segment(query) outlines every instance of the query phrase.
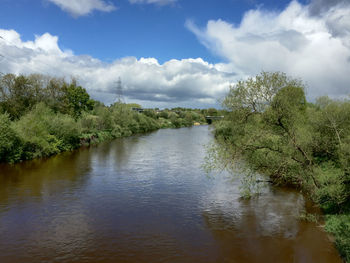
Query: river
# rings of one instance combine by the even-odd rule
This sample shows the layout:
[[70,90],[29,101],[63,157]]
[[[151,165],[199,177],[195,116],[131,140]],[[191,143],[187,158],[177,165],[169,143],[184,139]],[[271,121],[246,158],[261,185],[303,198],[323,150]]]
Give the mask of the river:
[[259,198],[250,200],[240,200],[238,182],[231,180],[229,175],[223,172],[209,177],[200,169],[205,153],[205,145],[213,139],[208,126],[159,130],[154,133],[119,139],[41,160],[36,160],[13,165],[0,165],[0,263],[59,262],[265,262],[341,262],[337,252],[324,231],[315,224],[298,220],[298,216],[305,208],[305,201],[302,195],[294,191],[271,187]]

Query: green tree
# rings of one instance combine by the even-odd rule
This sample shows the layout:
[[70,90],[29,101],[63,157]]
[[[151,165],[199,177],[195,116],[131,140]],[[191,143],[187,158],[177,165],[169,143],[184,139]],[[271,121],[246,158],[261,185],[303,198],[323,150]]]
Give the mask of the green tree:
[[248,170],[269,175],[276,184],[293,184],[301,186],[305,181],[312,187],[319,185],[312,172],[312,152],[309,142],[311,131],[307,124],[306,103],[303,84],[298,80],[292,79],[281,73],[268,73],[264,72],[254,78],[239,82],[231,88],[223,103],[224,107],[230,112],[225,120],[217,124],[216,137],[219,143],[219,152],[231,161],[245,162]]
[[69,85],[65,84],[65,85],[63,89],[65,93],[64,99],[67,112],[76,118],[80,116],[83,111],[88,111],[93,109],[94,102],[90,97],[86,90],[80,86],[76,86],[78,85],[74,81]]
[[11,119],[17,119],[33,107],[32,106],[36,104],[40,98],[38,91],[34,86],[32,80],[23,75],[17,76],[12,74],[8,74],[1,77],[0,84],[0,106],[3,112],[6,112],[10,115]]
[[[244,182],[251,182],[252,174],[267,174],[275,184],[283,184],[292,185],[304,191],[327,212],[342,212],[350,201],[350,101],[335,101],[325,97],[318,99],[316,104],[307,103],[305,96],[303,84],[298,80],[291,79],[282,73],[264,73],[232,86],[223,103],[228,112],[224,120],[215,124],[215,136],[217,140],[217,145],[212,151],[216,157],[212,158],[214,165],[209,162],[208,167],[222,166],[236,168],[236,163],[244,163],[245,175]],[[217,164],[218,159],[225,161]]]

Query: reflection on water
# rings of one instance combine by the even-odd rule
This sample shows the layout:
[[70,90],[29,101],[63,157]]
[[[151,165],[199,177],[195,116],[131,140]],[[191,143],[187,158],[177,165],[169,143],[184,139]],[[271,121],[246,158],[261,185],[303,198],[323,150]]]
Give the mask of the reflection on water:
[[298,193],[290,190],[269,188],[261,197],[250,200],[241,200],[237,194],[237,184],[227,188],[228,181],[223,181],[215,185],[217,190],[213,191],[206,208],[203,213],[206,224],[212,231],[214,238],[220,243],[221,253],[228,262],[341,262],[333,248],[330,244],[324,232],[314,224],[299,221],[298,218],[301,212],[305,210],[305,205],[304,198]]
[[237,184],[230,181],[227,174],[221,174],[211,178],[207,177],[200,168],[205,154],[203,145],[212,139],[207,126],[190,128],[161,130],[151,134],[120,139],[94,147],[85,148],[44,160],[38,160],[15,165],[0,165],[0,262],[341,262],[334,248],[323,231],[314,224],[297,221],[298,216],[305,206],[303,197],[298,193],[288,190],[272,188],[259,198],[248,201],[240,199]]
[[85,148],[71,153],[66,153],[44,160],[36,160],[14,165],[8,165],[0,164],[0,170],[1,174],[0,179],[0,208],[6,208],[6,205],[10,198],[12,202],[26,202],[31,199],[34,200],[43,200],[47,197],[57,192],[71,188],[81,187],[86,179],[84,175],[88,173],[91,168],[90,163],[91,156]]

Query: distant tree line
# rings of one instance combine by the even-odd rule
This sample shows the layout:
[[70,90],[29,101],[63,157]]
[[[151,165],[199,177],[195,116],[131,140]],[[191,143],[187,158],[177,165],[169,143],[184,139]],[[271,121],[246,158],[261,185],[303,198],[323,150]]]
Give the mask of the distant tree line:
[[53,155],[63,151],[68,151],[84,145],[138,133],[148,132],[161,128],[175,128],[193,125],[196,122],[205,123],[204,110],[177,109],[158,111],[154,109],[148,109],[141,113],[136,112],[131,109],[140,105],[117,103],[107,106],[100,102],[91,99],[89,95],[83,87],[79,86],[75,80],[68,82],[62,79],[39,75],[20,75],[9,74],[0,76],[0,162],[15,162]]
[[224,166],[235,169],[244,163],[245,177],[243,181],[247,184],[245,195],[250,195],[249,191],[256,189],[257,175],[267,175],[272,182],[277,185],[288,185],[301,190],[321,206],[326,215],[326,229],[336,235],[336,243],[343,257],[350,262],[350,103],[349,99],[339,100],[333,100],[327,97],[318,98],[314,103],[308,102],[305,97],[305,88],[302,81],[288,77],[283,73],[277,72],[273,73],[263,72],[255,77],[242,81],[231,87],[223,102],[223,106],[229,111],[225,119],[215,124],[215,134],[217,145],[212,150],[209,166]]

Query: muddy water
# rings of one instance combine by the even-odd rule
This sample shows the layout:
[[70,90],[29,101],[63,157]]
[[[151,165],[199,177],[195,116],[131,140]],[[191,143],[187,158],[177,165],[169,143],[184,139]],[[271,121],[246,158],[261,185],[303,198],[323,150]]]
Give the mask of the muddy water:
[[207,126],[189,128],[160,130],[151,134],[121,139],[57,156],[46,160],[38,160],[15,165],[0,165],[0,262],[199,262],[341,262],[336,250],[321,228],[312,223],[298,221],[298,214],[305,209],[305,202],[302,196],[296,192],[274,188],[268,189],[260,198],[248,201],[240,200],[237,182],[231,181],[228,175],[224,173],[208,178],[200,168],[205,152],[203,145],[213,139]]

